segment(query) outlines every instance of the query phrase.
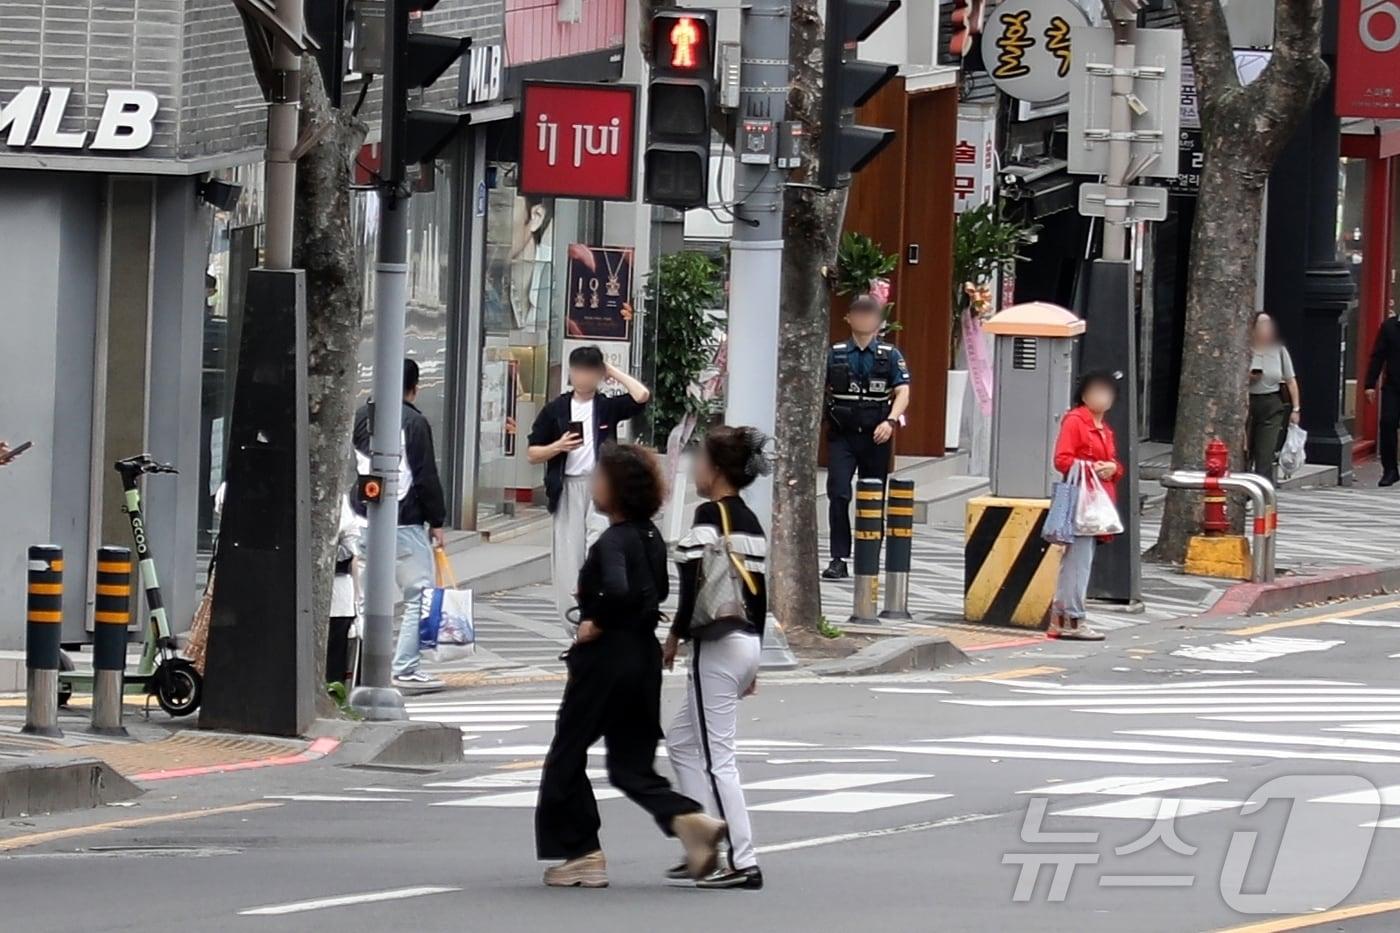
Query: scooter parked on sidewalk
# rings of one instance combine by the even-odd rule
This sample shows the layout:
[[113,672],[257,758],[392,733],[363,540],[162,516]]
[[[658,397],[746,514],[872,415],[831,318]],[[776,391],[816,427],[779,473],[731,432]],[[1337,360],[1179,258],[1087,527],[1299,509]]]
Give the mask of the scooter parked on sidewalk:
[[[161,708],[172,717],[183,717],[196,711],[202,698],[202,677],[191,661],[178,655],[176,643],[171,631],[141,510],[141,498],[138,482],[140,476],[150,474],[174,474],[178,472],[172,465],[159,463],[147,453],[115,462],[114,468],[120,476],[124,497],[124,509],[130,521],[142,586],[145,594],[148,617],[142,653],[136,673],[125,677],[126,686],[144,686],[148,696],[154,696]],[[65,700],[76,684],[91,685],[92,673],[66,670],[60,672],[60,701]]]

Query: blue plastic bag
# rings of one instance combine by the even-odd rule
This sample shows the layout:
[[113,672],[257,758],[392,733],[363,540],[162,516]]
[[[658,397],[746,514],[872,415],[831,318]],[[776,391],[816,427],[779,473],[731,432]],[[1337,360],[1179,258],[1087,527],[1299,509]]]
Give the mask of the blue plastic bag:
[[1041,533],[1042,539],[1052,544],[1071,544],[1075,536],[1075,515],[1078,503],[1083,467],[1082,462],[1076,461],[1067,473],[1065,481],[1057,482],[1052,487],[1051,504]]
[[430,661],[449,662],[471,656],[475,651],[475,635],[473,597],[472,590],[458,589],[445,553],[437,548],[434,553],[436,566],[436,587],[423,590],[421,596],[419,626],[420,653]]

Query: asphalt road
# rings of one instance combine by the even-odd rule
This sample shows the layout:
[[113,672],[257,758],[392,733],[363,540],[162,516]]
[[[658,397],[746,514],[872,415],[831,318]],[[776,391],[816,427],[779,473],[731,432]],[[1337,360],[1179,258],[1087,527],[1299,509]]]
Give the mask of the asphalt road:
[[[468,762],[434,772],[310,765],[161,784],[136,806],[0,826],[0,904],[24,931],[421,931],[722,929],[908,931],[1197,931],[1230,929],[1379,931],[1400,929],[1400,601],[1390,597],[1271,619],[1140,626],[1100,646],[1050,642],[940,674],[839,682],[768,678],[742,711],[743,769],[768,886],[761,892],[707,892],[667,886],[659,876],[677,851],[631,803],[610,798],[601,803],[612,887],[606,891],[545,890],[532,851],[531,806],[559,687],[432,696],[415,702],[414,715],[462,725]],[[681,683],[672,679],[665,699],[671,708]]]

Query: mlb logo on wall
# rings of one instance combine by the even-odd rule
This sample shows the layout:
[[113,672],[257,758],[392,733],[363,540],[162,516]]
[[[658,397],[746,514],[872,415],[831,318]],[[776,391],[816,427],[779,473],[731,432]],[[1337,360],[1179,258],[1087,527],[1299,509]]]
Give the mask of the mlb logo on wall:
[[1339,0],[1338,45],[1335,110],[1339,116],[1383,119],[1400,118],[1400,0]]
[[519,193],[533,196],[628,201],[634,196],[637,107],[637,87],[630,85],[606,85],[527,81],[523,84],[521,110],[522,130]]

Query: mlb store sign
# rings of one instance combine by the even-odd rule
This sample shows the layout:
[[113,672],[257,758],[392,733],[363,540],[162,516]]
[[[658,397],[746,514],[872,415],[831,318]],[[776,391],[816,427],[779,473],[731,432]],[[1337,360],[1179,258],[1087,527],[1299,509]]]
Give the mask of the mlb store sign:
[[108,89],[100,117],[93,129],[62,129],[69,107],[72,90],[63,86],[47,87],[32,85],[21,88],[7,99],[0,99],[0,139],[9,149],[22,150],[33,149],[86,150],[96,152],[135,152],[150,146],[154,131],[154,120],[158,110],[158,99],[153,92],[133,89]]

